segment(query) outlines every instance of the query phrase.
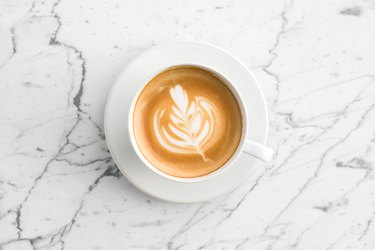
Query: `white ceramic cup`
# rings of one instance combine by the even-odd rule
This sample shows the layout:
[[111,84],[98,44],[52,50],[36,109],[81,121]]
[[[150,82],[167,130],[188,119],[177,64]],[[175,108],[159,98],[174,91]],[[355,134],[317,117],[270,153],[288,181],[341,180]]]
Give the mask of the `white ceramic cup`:
[[[227,169],[234,166],[234,164],[241,154],[245,153],[263,161],[271,161],[273,154],[273,149],[261,144],[251,141],[247,139],[248,131],[248,115],[244,101],[241,95],[233,82],[221,73],[209,66],[198,63],[187,63],[189,64],[173,65],[169,67],[161,69],[151,74],[151,76],[137,92],[133,100],[130,108],[128,124],[130,141],[136,153],[143,163],[150,169],[157,174],[168,179],[179,182],[195,182],[208,180],[214,176],[222,173]],[[136,141],[133,129],[133,117],[136,101],[144,88],[150,80],[160,73],[170,68],[181,66],[191,66],[198,67],[210,72],[222,80],[231,91],[235,97],[239,105],[242,117],[242,131],[240,143],[232,157],[221,167],[205,176],[202,176],[190,178],[182,178],[169,175],[161,171],[152,165],[144,156]]]

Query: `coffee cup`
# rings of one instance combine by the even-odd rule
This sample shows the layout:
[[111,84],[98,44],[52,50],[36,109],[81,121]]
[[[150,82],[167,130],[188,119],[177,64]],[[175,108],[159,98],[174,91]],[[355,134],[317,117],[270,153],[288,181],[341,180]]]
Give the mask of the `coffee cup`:
[[198,63],[188,63],[190,64],[172,65],[150,73],[149,80],[144,83],[137,92],[133,99],[129,114],[129,135],[132,146],[138,156],[145,165],[156,174],[173,181],[182,182],[193,182],[204,181],[223,173],[229,168],[235,167],[235,163],[241,154],[245,153],[263,161],[270,161],[274,151],[267,146],[248,140],[249,126],[248,115],[244,101],[236,86],[236,83],[211,66]]

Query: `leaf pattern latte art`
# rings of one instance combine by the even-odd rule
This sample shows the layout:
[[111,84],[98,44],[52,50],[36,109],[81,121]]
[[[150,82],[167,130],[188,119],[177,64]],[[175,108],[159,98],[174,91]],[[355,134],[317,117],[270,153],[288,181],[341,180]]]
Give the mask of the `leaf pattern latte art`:
[[[215,119],[215,109],[209,100],[203,97],[197,96],[189,103],[188,93],[179,85],[174,86],[169,92],[173,102],[171,108],[167,113],[166,109],[156,110],[153,121],[155,135],[160,144],[166,149],[172,152],[183,154],[188,154],[197,153],[206,161],[210,160],[205,155],[202,149],[212,136],[214,131]],[[168,123],[162,125],[161,120],[164,116],[168,116]]]

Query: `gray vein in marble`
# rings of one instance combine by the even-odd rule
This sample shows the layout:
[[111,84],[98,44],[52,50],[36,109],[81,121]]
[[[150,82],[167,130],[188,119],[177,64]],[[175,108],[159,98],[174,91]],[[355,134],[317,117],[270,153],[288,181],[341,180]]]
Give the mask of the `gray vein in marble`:
[[344,168],[368,170],[371,169],[371,165],[364,160],[356,157],[345,163],[341,162],[337,162],[336,167],[340,168]]
[[[69,45],[58,40],[57,41],[57,36],[60,29],[62,25],[60,16],[56,13],[56,8],[60,2],[62,0],[58,0],[53,4],[52,8],[51,13],[57,21],[58,22],[58,26],[54,33],[52,35],[49,44],[52,45],[56,45],[63,46],[74,51],[80,61],[82,61],[81,66],[82,71],[81,76],[81,81],[79,86],[79,90],[73,98],[73,103],[76,107],[79,112],[82,111],[80,105],[81,107],[81,98],[83,94],[83,85],[85,80],[86,74],[86,62],[82,52],[73,46]],[[70,63],[69,61],[68,64]]]
[[102,159],[100,158],[94,159],[84,163],[73,162],[65,158],[61,159],[55,159],[55,161],[64,162],[69,163],[67,164],[79,167],[85,167],[92,164],[99,162],[110,162],[112,158],[111,157],[107,157]]
[[[60,161],[59,157],[61,156],[64,149],[70,142],[69,137],[76,127],[82,118],[80,113],[88,114],[81,109],[81,98],[83,94],[83,83],[84,85],[86,71],[85,62],[81,51],[70,45],[68,45],[57,40],[57,36],[62,24],[59,16],[56,12],[55,9],[60,2],[60,0],[53,4],[51,14],[54,16],[58,23],[58,27],[51,36],[50,45],[62,46],[74,51],[75,54],[78,55],[78,60],[82,61],[82,76],[77,94],[73,97],[73,103],[77,110],[77,118],[75,124],[70,129],[66,131],[64,138],[65,142],[60,147],[58,151],[45,165],[41,173],[34,180],[24,199],[16,209],[16,225],[18,232],[18,239],[3,243],[3,246],[16,241],[29,240],[32,246],[38,241],[42,240],[45,237],[39,236],[33,239],[28,239],[22,238],[22,212],[23,206],[28,200],[38,183],[47,172],[52,162],[56,161]],[[70,232],[78,214],[83,205],[83,201],[84,197],[92,191],[103,177],[111,175],[115,176],[119,176],[118,170],[113,171],[113,167],[110,167],[100,176],[96,180],[88,189],[88,191],[82,199],[81,204],[74,214],[69,224],[65,225],[61,233],[60,240],[62,244],[62,250],[64,247],[63,237]],[[71,162],[67,159],[62,159],[71,165],[85,166],[101,161],[109,162],[110,156],[103,159],[95,159],[83,164],[75,163]],[[13,52],[10,58],[8,58],[6,62],[17,52],[15,33],[15,25],[11,30],[12,36]],[[93,123],[101,135],[102,131],[97,124],[94,123],[90,116],[89,119]],[[33,11],[35,7],[36,1],[34,1],[29,11]],[[23,135],[26,130],[24,130],[16,137],[19,139]],[[45,123],[44,121],[43,123],[35,125],[28,129],[34,128]],[[67,59],[68,64],[72,64]]]
[[22,230],[21,223],[21,212],[24,205],[27,202],[33,191],[37,185],[38,182],[40,181],[47,171],[50,164],[58,154],[56,154],[53,158],[46,163],[42,172],[38,177],[33,180],[33,183],[27,193],[25,197],[18,207],[17,206],[16,214],[17,212],[17,217],[16,221],[18,230],[18,238],[21,239],[21,234]]
[[8,57],[4,62],[1,66],[0,64],[0,70],[13,58],[17,51],[16,37],[15,32],[15,27],[13,27],[10,29],[11,37],[12,47],[12,51],[10,55]]
[[269,51],[269,52],[272,56],[271,58],[266,65],[262,66],[263,71],[275,79],[276,83],[275,81],[276,96],[273,102],[273,106],[278,102],[280,89],[279,88],[280,78],[277,73],[274,72],[270,69],[274,61],[277,57],[276,49],[278,48],[281,38],[281,36],[285,33],[287,24],[288,24],[288,20],[286,15],[288,10],[292,7],[294,3],[293,0],[288,4],[285,4],[284,8],[280,15],[282,20],[281,25],[281,27],[279,31],[276,35],[275,41],[272,47]]
[[360,236],[358,240],[360,241],[364,238],[363,237],[367,235],[368,231],[372,224],[375,218],[375,211],[374,211],[371,218],[367,221],[366,226],[364,230]]
[[161,220],[159,219],[154,221],[148,222],[142,222],[130,225],[133,227],[142,227],[157,226],[161,226],[169,222],[170,221]]
[[64,238],[72,229],[77,220],[77,218],[83,206],[85,198],[97,187],[99,183],[104,177],[111,176],[118,178],[121,176],[119,171],[117,167],[110,165],[103,173],[103,174],[98,177],[94,182],[94,183],[90,185],[87,191],[81,199],[81,202],[78,208],[73,215],[71,220],[69,224],[65,225],[63,231],[61,232],[59,242],[61,242],[61,250],[65,249],[64,248],[64,244],[65,244]]
[[[343,200],[347,201],[347,196],[353,191],[360,187],[365,181],[370,179],[373,169],[372,165],[364,160],[356,157],[351,160],[347,162],[343,163],[344,162],[338,162],[335,167],[341,168],[358,171],[356,170],[365,170],[365,172],[364,176],[355,183],[355,186],[348,190],[340,197],[340,201],[344,201]],[[371,151],[367,150],[366,154],[361,157],[365,158],[369,155]]]
[[281,228],[277,234],[275,235],[268,235],[267,237],[270,241],[266,249],[268,250],[272,250],[275,243],[279,241],[286,232],[287,228],[289,227],[291,223],[282,223],[275,225],[272,227],[276,228],[280,227]]
[[[104,140],[105,138],[102,137],[105,137],[101,134],[101,130],[100,133],[100,135],[102,138],[97,140],[94,140],[88,143],[80,144],[82,145],[77,145],[74,143],[70,141],[69,142],[68,144],[73,146],[75,148],[68,150],[70,149],[66,150],[66,149],[62,152],[61,152],[60,156],[68,156],[68,155],[77,151],[80,149],[87,147]],[[67,159],[61,158],[60,160],[60,158],[57,160],[64,161],[68,161]],[[103,161],[107,158],[103,159],[100,160]],[[74,165],[73,163],[70,165]],[[108,151],[107,151],[108,153],[110,152]],[[109,158],[111,157],[106,157]]]
[[[270,228],[284,213],[294,202],[295,200],[299,198],[301,194],[305,191],[311,182],[318,176],[321,169],[328,154],[335,148],[339,145],[346,141],[354,131],[356,131],[362,124],[366,118],[369,113],[375,108],[375,104],[373,104],[367,109],[361,117],[359,121],[354,128],[353,128],[342,138],[341,138],[335,143],[326,150],[323,153],[319,163],[315,170],[313,174],[303,185],[293,197],[289,201],[265,229],[264,231],[264,235],[267,233]],[[357,101],[357,100],[359,96],[358,94],[357,97],[353,102]],[[346,107],[346,108],[350,105],[347,105]]]
[[[12,48],[12,52],[10,56],[6,59],[2,65],[0,65],[0,70],[14,57],[17,52],[17,43],[16,32],[15,27],[16,29],[17,21],[16,24],[12,27],[10,28],[11,38]],[[25,15],[26,16],[31,12],[32,12],[35,6],[35,2],[38,0],[34,0],[30,8]]]
[[329,250],[332,249],[345,237],[346,233],[344,232],[339,238],[332,243],[330,243],[332,244],[325,249],[325,250]]
[[321,210],[323,212],[330,212],[333,208],[347,205],[348,203],[348,199],[344,198],[341,198],[338,202],[334,203],[330,202],[326,205],[316,206],[312,207],[315,209]]
[[[215,210],[211,210],[211,212],[204,215],[195,221],[193,221],[198,214],[207,203],[203,203],[193,214],[189,219],[173,236],[167,243],[167,248],[171,250],[175,250],[177,248],[173,247],[174,241],[176,239],[192,228],[194,226],[202,221],[212,214]],[[226,213],[226,214],[221,220],[217,222],[216,227],[219,227],[223,223],[230,218],[246,199],[253,190],[257,187],[260,182],[260,180],[264,177],[266,173],[266,168],[262,173],[254,182],[250,187],[240,199],[240,200],[236,202],[234,208],[227,208],[220,210]],[[222,202],[218,203],[215,207],[216,210],[222,205],[234,191],[231,191]],[[208,248],[212,244],[216,244],[219,242],[212,242],[203,245],[198,249],[204,249]],[[244,244],[248,241],[245,240],[238,245]],[[178,245],[177,249],[182,246]],[[237,242],[238,240],[234,241]]]
[[[204,203],[202,203],[196,210],[192,215],[187,221],[187,222],[183,224],[181,228],[168,240],[167,247],[169,250],[173,250],[176,248],[173,248],[173,242],[175,238],[177,238],[185,232],[195,224],[199,222],[200,220],[195,221],[197,222],[191,223],[197,215],[206,204]],[[202,220],[204,217],[201,218],[201,219]]]
[[298,247],[300,242],[304,235],[312,229],[317,223],[316,222],[311,225],[307,227],[302,231],[298,235],[296,239],[293,244],[292,243],[289,247],[293,249],[293,248],[297,248]]
[[239,199],[234,207],[230,209],[225,209],[224,212],[227,212],[226,216],[220,220],[217,224],[217,226],[218,226],[228,219],[230,218],[246,199],[251,192],[257,187],[261,179],[265,176],[266,172],[265,170],[255,181],[253,185],[250,187],[248,191],[246,191],[244,195]]
[[29,9],[28,8],[28,13],[29,13],[33,12],[35,7],[36,3],[38,0],[33,0],[31,5]]
[[355,7],[344,9],[340,11],[340,14],[344,15],[359,16],[360,16],[362,12],[362,8],[359,6],[355,6]]
[[[60,228],[57,232],[42,236],[38,236],[34,238],[23,238],[20,233],[18,238],[18,239],[11,240],[7,242],[2,243],[0,246],[5,246],[11,243],[18,241],[30,241],[31,246],[34,246],[48,239],[50,241],[46,244],[50,247],[60,244],[61,245],[60,249],[63,250],[65,245],[64,239],[67,235],[72,229],[77,220],[77,218],[84,204],[85,198],[96,188],[100,181],[105,177],[111,176],[117,178],[121,177],[121,174],[117,167],[110,165],[88,188],[86,192],[81,199],[81,203],[77,209],[74,213],[69,223]],[[21,214],[21,209],[17,209],[17,221],[19,221],[19,217]],[[20,227],[20,223],[16,226],[20,228]],[[36,246],[35,249],[39,249]],[[22,229],[20,229],[21,233]]]
[[274,176],[281,173],[280,171],[289,161],[295,154],[306,146],[313,144],[315,142],[320,139],[323,135],[327,133],[343,118],[342,115],[344,115],[350,107],[353,104],[359,101],[361,96],[374,81],[374,79],[370,79],[372,80],[360,91],[359,92],[356,97],[341,110],[333,113],[335,118],[331,124],[319,133],[309,141],[306,142],[291,150],[290,153],[279,166],[273,169],[270,176]]
[[5,212],[1,214],[0,215],[0,220],[1,220],[9,214],[15,211],[11,210],[13,209],[10,209]]
[[[236,243],[242,240],[225,240],[213,241],[211,240],[210,242],[206,243],[198,248],[197,248],[198,250],[211,249],[216,249],[215,246],[215,245],[219,245],[220,247],[220,244],[225,245],[231,243]],[[225,250],[225,247],[224,248]]]
[[235,246],[235,250],[243,249],[242,248],[242,246],[246,244],[250,239],[250,237],[246,237],[245,239],[240,242],[240,243]]
[[12,55],[11,55],[12,57],[15,53],[16,55],[17,50],[16,37],[15,31],[15,27],[12,27],[10,31],[11,31],[11,35],[12,35],[11,39],[13,48],[12,49]]
[[340,81],[332,84],[326,85],[323,87],[318,88],[305,94],[301,95],[300,96],[291,98],[279,102],[275,105],[277,106],[288,103],[293,101],[297,101],[301,100],[306,97],[328,89],[349,83],[353,81],[362,79],[367,78],[369,78],[369,83],[371,83],[375,82],[375,77],[374,75],[366,74],[367,75],[362,75],[350,78],[346,80]]
[[21,238],[21,234],[22,230],[20,222],[21,210],[21,208],[19,208],[18,210],[17,208],[16,215],[16,227],[18,231],[17,230],[17,234],[18,238]]

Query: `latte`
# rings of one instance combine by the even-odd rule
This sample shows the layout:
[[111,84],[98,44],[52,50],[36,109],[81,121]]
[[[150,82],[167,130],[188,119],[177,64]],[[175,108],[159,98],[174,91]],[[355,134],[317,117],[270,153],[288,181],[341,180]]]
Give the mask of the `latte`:
[[133,116],[133,132],[138,147],[145,158],[156,168],[169,175],[182,178],[189,178],[207,175],[223,166],[232,156],[236,151],[242,137],[242,120],[241,111],[235,97],[231,91],[221,79],[211,72],[198,67],[186,66],[179,66],[161,72],[146,85],[140,94],[135,104]]

